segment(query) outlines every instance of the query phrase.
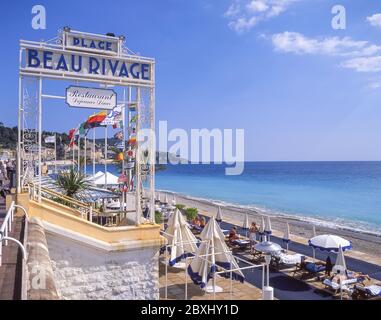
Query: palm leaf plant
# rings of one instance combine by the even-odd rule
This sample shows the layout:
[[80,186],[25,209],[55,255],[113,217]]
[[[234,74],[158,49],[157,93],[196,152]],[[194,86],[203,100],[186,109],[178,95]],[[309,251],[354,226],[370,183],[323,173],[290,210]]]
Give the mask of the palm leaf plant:
[[57,181],[57,185],[63,189],[68,197],[72,197],[85,188],[86,188],[87,184],[85,179],[85,175],[71,168],[70,171],[66,172],[61,172],[58,174]]

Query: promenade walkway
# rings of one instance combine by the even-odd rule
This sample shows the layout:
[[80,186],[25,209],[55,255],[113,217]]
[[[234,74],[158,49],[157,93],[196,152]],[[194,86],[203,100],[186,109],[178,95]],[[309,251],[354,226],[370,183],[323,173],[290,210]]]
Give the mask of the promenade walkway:
[[[21,263],[22,259],[21,252],[19,252],[19,248],[16,243],[9,241],[7,246],[3,246],[2,255],[2,266],[0,266],[0,300],[16,300],[21,298]],[[16,216],[13,225],[13,231],[8,235],[22,241],[23,225],[23,219]],[[0,202],[0,225],[4,218],[6,213],[5,208],[5,204],[2,202]]]

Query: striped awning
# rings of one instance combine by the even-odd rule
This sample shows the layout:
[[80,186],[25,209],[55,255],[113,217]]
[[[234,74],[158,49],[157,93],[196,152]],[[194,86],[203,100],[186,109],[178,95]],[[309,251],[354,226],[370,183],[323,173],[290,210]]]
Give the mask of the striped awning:
[[[98,188],[89,184],[85,189],[79,191],[73,198],[79,201],[86,203],[91,203],[96,202],[103,199],[114,198],[119,198],[120,194],[104,189]],[[57,185],[56,180],[56,174],[44,176],[41,177],[41,187],[45,188],[58,193],[64,194],[66,192],[62,188]],[[35,177],[33,181],[37,186],[39,182],[39,178]]]

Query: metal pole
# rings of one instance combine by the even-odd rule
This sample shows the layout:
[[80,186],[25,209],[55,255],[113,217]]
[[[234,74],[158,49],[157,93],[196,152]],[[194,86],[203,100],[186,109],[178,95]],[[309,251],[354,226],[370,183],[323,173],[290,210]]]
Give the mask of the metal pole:
[[80,144],[81,136],[79,132],[78,133],[78,146],[77,161],[78,161],[77,168],[79,174],[80,171]]
[[[22,93],[22,78],[23,77],[19,76],[19,100],[18,121],[18,138],[17,159],[17,193],[21,193],[21,164],[21,156],[22,156],[21,152],[22,148],[21,146],[22,142],[21,135],[21,125],[22,127],[21,120],[23,112]],[[21,65],[21,49],[20,51],[20,67]]]
[[264,291],[265,277],[265,264],[263,264],[262,271],[262,295]]
[[55,140],[54,144],[55,152],[55,167],[54,172],[57,173],[57,145],[56,141],[57,137],[55,132]]
[[107,140],[107,124],[105,127],[105,161],[104,165],[105,171],[105,188],[107,188],[107,151],[108,147]]
[[39,178],[38,197],[38,201],[40,204],[41,200],[41,193],[42,173],[42,163],[41,165],[42,157],[42,77],[39,77],[39,85],[38,114],[38,132],[39,130],[38,139],[39,144],[38,153],[38,158],[39,166],[38,170],[39,174]]
[[94,126],[93,133],[93,175],[95,175],[95,128]]
[[[125,173],[125,162],[124,158],[125,154],[125,143],[126,133],[125,117],[126,99],[126,92],[124,87],[123,92],[123,96],[124,106],[122,106],[122,126],[123,126],[122,130],[123,134],[123,152],[122,169],[122,175],[126,174]],[[128,108],[128,105],[127,106]]]
[[[167,249],[167,246],[165,246],[165,251],[166,249],[165,253],[166,252],[165,258],[164,262],[165,260],[165,299],[167,299],[167,294],[168,278],[168,265],[169,261]],[[168,261],[167,263],[167,259],[168,257]]]
[[232,275],[232,271],[230,271],[230,300],[233,300],[233,286],[232,281],[233,283]]
[[270,273],[269,269],[270,263],[268,263],[267,266],[267,287],[269,287],[269,273]]
[[135,222],[138,226],[140,223],[141,215],[140,194],[141,190],[140,179],[140,150],[139,145],[140,145],[138,137],[139,137],[140,127],[140,104],[141,94],[140,87],[137,87],[136,92],[137,103],[136,108],[136,133],[137,137],[136,144],[136,152],[135,156],[136,166],[135,178],[136,194],[136,218]]
[[[154,194],[155,190],[155,172],[156,152],[155,129],[155,89],[153,86],[150,90],[150,128],[151,132],[150,143],[150,196],[150,219],[151,223],[155,223],[155,198]],[[153,76],[154,78],[154,72],[152,69]]]
[[84,137],[84,173],[86,176],[87,171],[86,167],[87,163],[86,156],[87,158],[87,150],[86,135]]

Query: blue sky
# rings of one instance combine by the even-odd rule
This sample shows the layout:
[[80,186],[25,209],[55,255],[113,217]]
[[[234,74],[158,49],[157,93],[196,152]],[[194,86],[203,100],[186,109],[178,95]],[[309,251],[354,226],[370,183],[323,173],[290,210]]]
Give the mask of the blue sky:
[[[346,9],[347,24],[345,30],[334,30],[331,26],[331,9],[338,1],[319,0],[164,0],[66,1],[1,1],[0,8],[2,13],[1,26],[2,49],[0,53],[2,75],[0,82],[2,96],[0,121],[10,126],[17,123],[18,65],[18,39],[36,40],[53,38],[60,27],[67,25],[77,30],[99,33],[112,32],[125,35],[129,49],[156,58],[156,121],[167,120],[169,128],[241,128],[245,129],[245,160],[381,160],[381,14],[380,1],[364,0],[339,1]],[[69,109],[62,101],[44,101],[44,129],[66,131],[85,119],[90,111]],[[31,25],[33,3],[45,5],[47,13],[47,30],[32,30]],[[65,84],[47,83],[45,88],[55,94],[62,94]]]

